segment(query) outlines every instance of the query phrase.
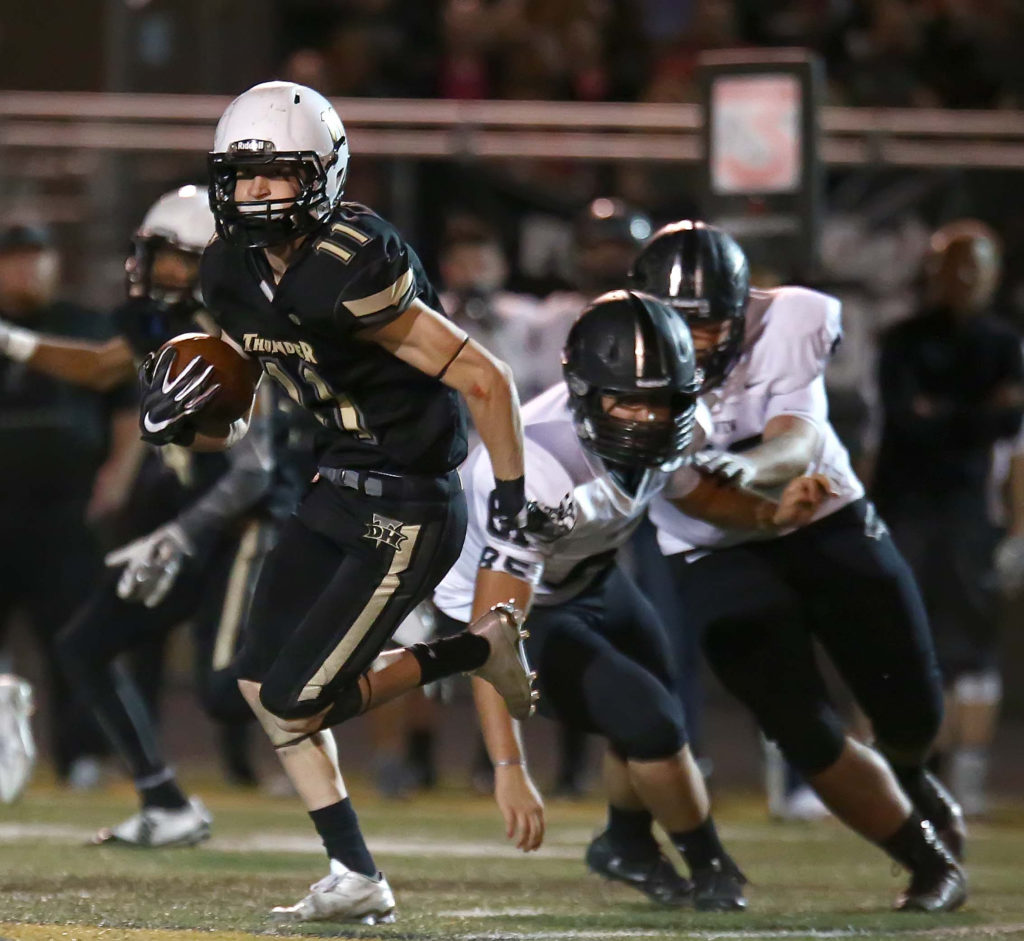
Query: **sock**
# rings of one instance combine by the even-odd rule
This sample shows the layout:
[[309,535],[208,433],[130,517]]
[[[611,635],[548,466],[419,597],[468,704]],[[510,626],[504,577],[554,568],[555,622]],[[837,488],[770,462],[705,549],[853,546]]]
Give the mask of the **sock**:
[[728,856],[720,841],[713,819],[709,815],[699,826],[691,831],[670,833],[670,840],[683,857],[692,872],[712,867],[716,860],[726,860]]
[[945,868],[949,863],[949,859],[941,844],[936,838],[932,824],[922,818],[915,810],[893,835],[877,844],[893,859],[912,872],[924,870]]
[[638,810],[623,809],[610,804],[608,808],[608,823],[606,832],[617,850],[626,858],[632,860],[646,859],[659,854],[660,850],[651,830],[653,818],[650,812],[644,809]]
[[359,826],[358,818],[352,806],[350,799],[346,797],[339,802],[317,810],[308,812],[322,841],[329,858],[337,860],[351,870],[372,878],[376,876],[378,871],[374,861],[367,847]]
[[421,673],[420,686],[424,685],[457,673],[470,671],[478,668],[485,663],[490,653],[490,646],[487,640],[483,637],[465,631],[451,637],[443,638],[427,643],[414,644],[409,648],[415,657],[420,667]]
[[178,785],[171,769],[165,769],[161,772],[136,781],[136,787],[142,800],[143,808],[159,808],[171,810],[183,809],[188,806],[188,801]]
[[955,802],[933,774],[922,766],[893,766],[893,770],[901,786],[911,800],[916,810],[939,831],[951,826],[953,814],[952,806]]

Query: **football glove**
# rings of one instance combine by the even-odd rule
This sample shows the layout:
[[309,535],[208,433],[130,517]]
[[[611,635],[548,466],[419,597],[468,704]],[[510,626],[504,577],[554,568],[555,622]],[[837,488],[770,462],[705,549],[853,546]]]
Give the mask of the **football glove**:
[[181,570],[185,557],[194,555],[194,547],[182,528],[172,521],[147,535],[107,554],[105,564],[112,568],[125,565],[117,585],[117,594],[123,600],[142,603],[148,608],[154,608],[161,603],[172,587]]
[[512,480],[495,479],[495,487],[491,492],[488,504],[488,530],[495,535],[510,540],[514,533],[525,528],[528,519],[524,476]]
[[213,378],[213,366],[197,355],[172,379],[168,371],[178,355],[173,347],[167,347],[146,357],[138,369],[141,389],[140,426],[142,439],[154,445],[178,444],[188,446],[195,438],[195,428],[189,419],[205,405],[221,387]]
[[708,449],[697,453],[693,458],[693,466],[703,473],[738,488],[748,487],[756,476],[757,469],[753,462],[739,454]]

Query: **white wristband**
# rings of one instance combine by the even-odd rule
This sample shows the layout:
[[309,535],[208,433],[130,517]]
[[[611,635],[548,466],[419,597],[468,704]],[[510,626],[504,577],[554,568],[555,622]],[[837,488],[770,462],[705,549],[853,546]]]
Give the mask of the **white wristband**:
[[0,351],[10,359],[19,362],[26,362],[32,357],[39,344],[39,337],[35,332],[0,322]]

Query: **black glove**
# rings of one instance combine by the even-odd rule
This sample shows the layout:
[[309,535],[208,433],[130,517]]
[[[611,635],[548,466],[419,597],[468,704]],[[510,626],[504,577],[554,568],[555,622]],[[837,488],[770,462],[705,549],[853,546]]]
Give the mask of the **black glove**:
[[495,480],[495,489],[491,491],[489,500],[488,531],[501,538],[511,539],[516,532],[525,528],[528,519],[525,492],[525,478],[521,476],[513,480]]
[[178,352],[171,346],[146,357],[138,369],[141,389],[140,426],[142,440],[157,445],[175,444],[188,445],[194,440],[196,430],[189,418],[204,406],[221,386],[213,380],[213,366],[200,357],[195,357],[172,379],[168,374]]

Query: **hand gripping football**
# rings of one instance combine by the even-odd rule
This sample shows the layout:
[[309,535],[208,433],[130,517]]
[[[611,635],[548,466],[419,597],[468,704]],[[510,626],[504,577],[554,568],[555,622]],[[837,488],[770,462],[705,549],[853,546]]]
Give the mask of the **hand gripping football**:
[[172,338],[161,349],[172,347],[177,354],[168,371],[169,379],[178,376],[198,356],[214,368],[210,377],[211,383],[219,385],[218,389],[193,417],[191,421],[199,433],[216,437],[225,436],[231,423],[249,413],[261,371],[258,362],[245,356],[230,344],[216,337],[200,333],[188,333]]

